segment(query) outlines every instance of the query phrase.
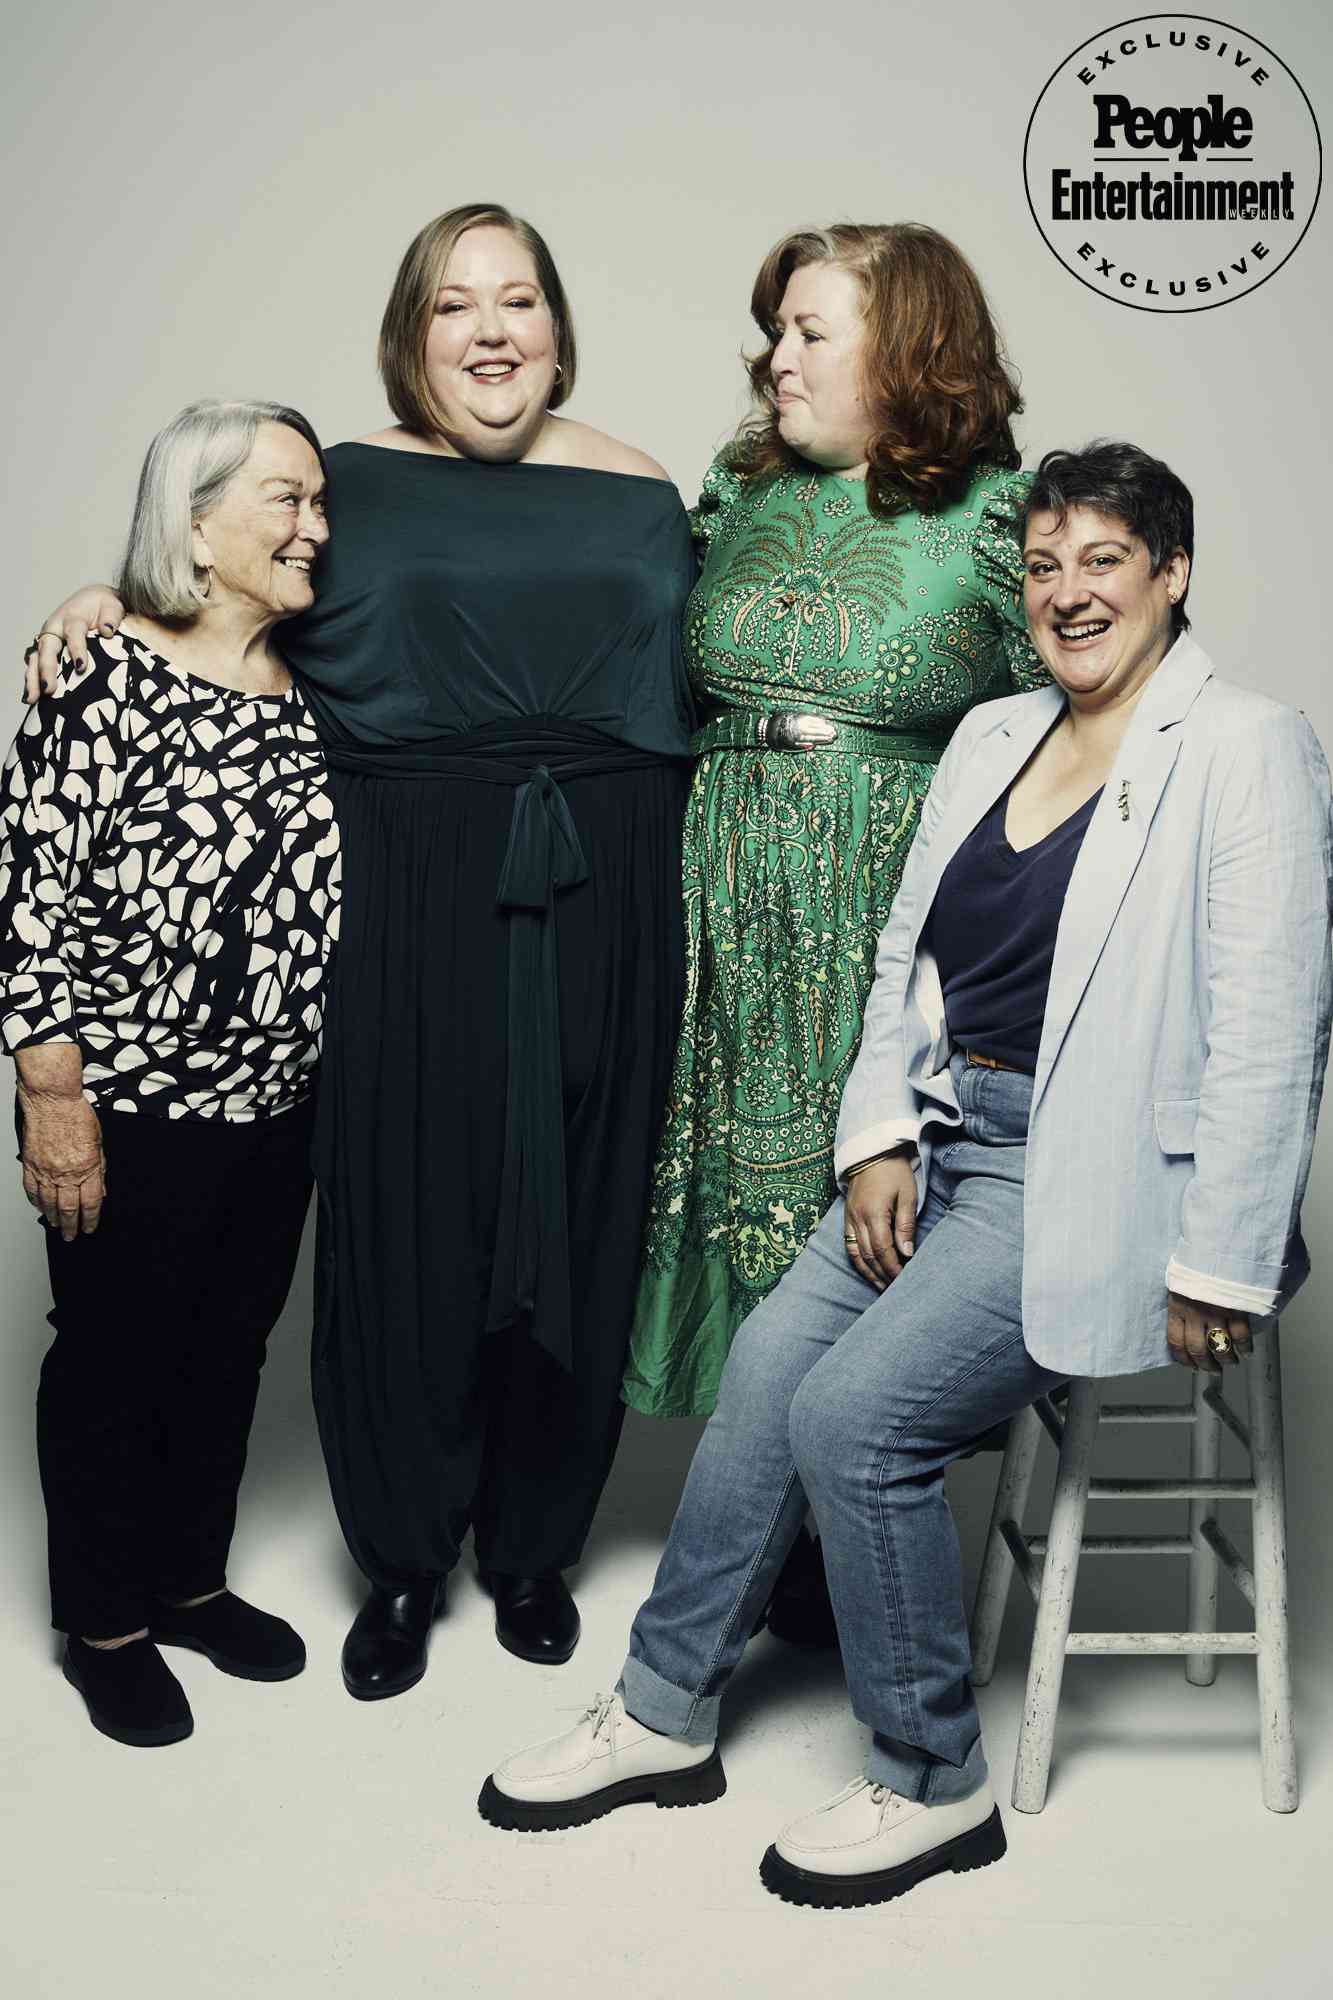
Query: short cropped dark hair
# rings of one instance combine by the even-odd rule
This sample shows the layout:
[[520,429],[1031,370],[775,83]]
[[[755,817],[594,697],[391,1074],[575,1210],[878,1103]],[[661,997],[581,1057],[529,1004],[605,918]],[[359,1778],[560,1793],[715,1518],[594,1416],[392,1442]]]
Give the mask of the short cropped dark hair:
[[[1032,481],[1018,532],[1025,542],[1029,520],[1035,513],[1053,513],[1061,522],[1071,507],[1082,506],[1120,521],[1146,545],[1153,576],[1159,574],[1177,548],[1183,551],[1192,564],[1194,549],[1193,501],[1189,489],[1167,465],[1131,443],[1097,439],[1080,451],[1054,450],[1043,456]],[[1190,628],[1185,608],[1188,587],[1172,610],[1171,639]]]

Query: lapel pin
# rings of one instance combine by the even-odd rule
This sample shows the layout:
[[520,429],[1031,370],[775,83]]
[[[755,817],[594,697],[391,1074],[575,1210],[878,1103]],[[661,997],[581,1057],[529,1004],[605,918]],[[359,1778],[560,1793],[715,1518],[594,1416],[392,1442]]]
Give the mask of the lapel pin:
[[1128,779],[1124,779],[1121,783],[1118,799],[1118,807],[1122,821],[1128,822],[1130,815],[1130,787]]

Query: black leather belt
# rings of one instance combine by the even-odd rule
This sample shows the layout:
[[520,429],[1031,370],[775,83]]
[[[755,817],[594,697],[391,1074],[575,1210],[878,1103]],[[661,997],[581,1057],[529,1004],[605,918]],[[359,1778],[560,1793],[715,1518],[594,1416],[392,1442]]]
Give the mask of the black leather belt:
[[948,737],[932,733],[839,722],[809,710],[783,710],[767,713],[737,708],[723,712],[704,725],[690,740],[690,750],[697,756],[716,749],[764,749],[787,752],[837,750],[935,765],[942,756]]

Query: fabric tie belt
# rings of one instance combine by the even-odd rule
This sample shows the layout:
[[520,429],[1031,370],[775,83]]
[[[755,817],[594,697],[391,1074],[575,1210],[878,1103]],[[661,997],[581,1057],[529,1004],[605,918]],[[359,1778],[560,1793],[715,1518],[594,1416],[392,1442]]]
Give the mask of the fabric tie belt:
[[834,750],[936,765],[947,744],[947,735],[837,722],[809,710],[782,710],[767,715],[749,709],[724,710],[691,737],[690,750],[697,756],[716,749],[764,749],[791,752]]
[[326,742],[328,765],[343,774],[384,778],[457,778],[515,788],[508,840],[497,884],[496,904],[509,918],[506,1100],[503,1155],[487,1331],[497,1331],[529,1313],[534,1338],[563,1368],[573,1368],[557,950],[554,920],[555,895],[587,880],[587,863],[560,782],[659,767],[672,761],[577,724],[531,717],[519,725],[489,725],[461,736],[393,750]]

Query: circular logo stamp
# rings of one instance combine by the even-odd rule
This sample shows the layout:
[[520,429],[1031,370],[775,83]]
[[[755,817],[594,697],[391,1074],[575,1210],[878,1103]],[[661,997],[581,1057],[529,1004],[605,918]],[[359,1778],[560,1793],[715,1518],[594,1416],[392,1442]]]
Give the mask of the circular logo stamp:
[[1119,304],[1159,313],[1204,311],[1239,299],[1275,275],[1298,247],[1312,219],[1322,183],[1322,146],[1316,116],[1299,81],[1272,49],[1242,28],[1194,14],[1161,14],[1127,20],[1088,39],[1061,63],[1042,90],[1029,122],[1023,155],[1027,196],[1037,227],[1057,259],[1084,285]]

